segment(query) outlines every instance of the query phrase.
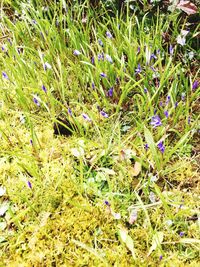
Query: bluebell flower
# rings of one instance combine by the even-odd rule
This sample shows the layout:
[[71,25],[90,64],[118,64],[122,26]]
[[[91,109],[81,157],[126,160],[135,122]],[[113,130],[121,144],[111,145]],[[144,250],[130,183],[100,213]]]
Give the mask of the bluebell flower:
[[102,72],[101,74],[100,72],[100,76],[104,78],[108,77],[107,76],[106,74]]
[[5,79],[9,79],[8,75],[4,72],[2,72],[2,77]]
[[157,59],[157,57],[153,52],[150,57],[150,60],[155,59]]
[[149,145],[147,144],[146,143],[144,147],[146,151],[149,149]]
[[164,114],[166,117],[167,119],[169,116],[169,114],[167,110],[163,112],[165,113]]
[[113,92],[114,88],[112,87],[108,90],[107,94],[110,98],[111,97],[113,96]]
[[94,57],[91,58],[91,62],[94,66],[95,60],[94,62]]
[[100,113],[103,117],[108,118],[109,117],[107,113],[103,111],[100,111]]
[[175,104],[175,108],[179,107],[178,106],[178,102],[176,100]]
[[182,237],[183,237],[185,233],[181,231],[179,234],[181,238]]
[[110,207],[112,205],[108,202],[110,201],[105,200],[104,203],[105,205]]
[[197,80],[196,80],[195,80],[192,85],[192,89],[194,92],[197,88],[198,90],[199,84]]
[[110,57],[107,53],[105,57],[106,59],[106,60],[112,64],[113,62],[112,57],[111,59],[111,55]]
[[106,35],[109,39],[112,39],[113,38],[112,34],[108,31],[107,30]]
[[165,150],[165,147],[163,141],[162,141],[160,142],[159,142],[157,146],[158,148],[161,152],[163,154]]
[[167,96],[166,101],[166,106],[170,101],[171,97],[169,96]]
[[36,100],[38,99],[34,97],[33,99],[34,103],[38,106],[40,106],[40,104],[38,100]]
[[47,91],[46,87],[43,85],[42,84],[42,89],[46,94]]
[[95,87],[95,85],[93,81],[92,83],[92,89],[96,88]]
[[68,109],[68,113],[71,117],[72,115],[72,111],[69,107]]
[[174,49],[172,45],[170,44],[169,48],[169,52],[171,56],[173,55],[174,51]]
[[76,56],[78,56],[82,53],[78,50],[74,50],[73,54]]
[[146,95],[148,91],[146,87],[144,88],[144,92]]
[[86,114],[84,112],[82,115],[85,120],[90,121],[91,121],[90,117]]
[[28,181],[27,184],[30,189],[32,189],[32,185],[30,181]]
[[142,69],[140,64],[138,64],[137,68],[135,70],[135,74],[137,74],[141,73]]
[[103,47],[104,44],[103,43],[101,39],[98,39],[98,41],[99,45]]
[[154,115],[156,116],[153,116],[150,124],[154,127],[152,128],[155,128],[162,125],[162,123],[160,117],[158,115]]

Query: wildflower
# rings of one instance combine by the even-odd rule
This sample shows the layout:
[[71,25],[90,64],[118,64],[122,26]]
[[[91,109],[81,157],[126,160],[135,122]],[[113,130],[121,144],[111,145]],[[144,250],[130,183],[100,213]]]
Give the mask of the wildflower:
[[109,117],[107,113],[103,111],[100,111],[100,113],[103,117],[108,118]]
[[113,62],[112,57],[111,59],[111,55],[110,57],[107,53],[105,57],[106,59],[106,60],[112,64]]
[[36,97],[33,98],[34,103],[38,106],[40,106],[40,104]]
[[93,81],[92,83],[92,89],[96,88],[95,87],[95,85]]
[[157,56],[156,55],[152,53],[150,57],[150,61],[152,59],[157,59]]
[[159,142],[159,144],[157,146],[158,148],[161,152],[163,154],[165,150],[165,147],[163,141]]
[[106,35],[109,39],[112,39],[113,38],[112,34],[108,31],[107,30]]
[[27,184],[30,189],[32,189],[32,185],[30,181],[28,181]]
[[48,69],[52,69],[52,66],[47,62],[45,62],[43,66],[44,70],[46,71]]
[[99,45],[103,47],[103,43],[101,39],[98,39],[98,41]]
[[9,79],[7,74],[4,72],[2,72],[2,77],[5,79]]
[[113,87],[112,87],[108,90],[107,95],[110,97],[114,96],[113,95]]
[[156,54],[160,55],[158,54],[160,54],[160,49],[157,49]]
[[157,110],[155,107],[154,112],[155,115],[157,111]]
[[69,107],[68,109],[68,113],[71,117],[72,115],[72,111]]
[[144,90],[145,95],[148,91],[146,87],[145,86]]
[[1,46],[3,47],[1,48],[4,53],[6,49],[5,50],[5,46]]
[[101,74],[100,72],[100,76],[104,78],[108,77],[107,76],[106,74],[102,72]]
[[177,108],[178,104],[177,100],[175,103],[175,108]]
[[141,50],[140,45],[137,49],[137,54],[139,54]]
[[167,96],[166,101],[166,106],[170,101],[171,97],[169,96]]
[[181,30],[181,32],[177,37],[176,39],[178,44],[182,45],[183,47],[186,43],[186,36],[189,32],[190,31]]
[[185,233],[181,231],[179,234],[180,237],[183,237]]
[[113,217],[117,220],[121,219],[121,214],[119,213],[112,212]]
[[163,258],[163,256],[161,254],[159,257],[160,262]]
[[42,89],[46,94],[47,91],[46,87],[43,85],[42,84]]
[[149,197],[149,201],[150,199],[151,203],[155,203],[156,201],[156,197],[154,193],[152,192],[150,192]]
[[135,209],[136,210],[132,210],[130,214],[129,221],[130,224],[133,224],[137,219],[137,210]]
[[104,203],[106,206],[110,207],[111,206],[109,202],[110,201],[105,200]]
[[165,113],[164,114],[166,117],[167,119],[169,116],[169,114],[167,110],[163,112]]
[[84,112],[82,115],[85,120],[87,121],[91,121],[90,117],[86,114]]
[[82,53],[80,51],[76,50],[74,50],[73,54],[76,56],[78,56]]
[[195,80],[192,85],[192,89],[194,92],[197,88],[198,90],[199,84],[197,80],[196,80]]
[[149,145],[147,144],[146,143],[144,147],[146,151],[147,150],[149,149]]
[[161,101],[160,100],[159,106],[162,107],[163,106],[163,102]]
[[174,51],[174,49],[172,45],[170,44],[169,48],[169,52],[171,56],[173,55]]
[[156,115],[152,117],[152,120],[150,124],[154,126],[152,127],[155,128],[162,125],[162,123],[160,117],[157,115]]
[[98,54],[97,59],[98,57],[98,61],[100,61],[102,59],[103,61],[102,54]]
[[191,122],[191,117],[189,115],[188,120],[188,124],[192,123]]
[[185,93],[182,93],[181,95],[181,99],[184,103],[185,99]]
[[36,20],[33,19],[32,22],[33,24],[37,24]]
[[137,74],[141,73],[142,69],[140,64],[138,64],[138,66],[135,70],[135,74]]
[[33,145],[33,141],[34,140],[30,139],[30,144]]
[[94,66],[94,57],[91,58],[91,62]]

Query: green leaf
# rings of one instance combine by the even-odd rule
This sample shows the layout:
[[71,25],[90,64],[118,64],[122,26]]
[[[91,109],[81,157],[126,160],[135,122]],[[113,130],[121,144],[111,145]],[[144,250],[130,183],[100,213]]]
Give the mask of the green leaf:
[[150,131],[145,127],[144,128],[144,133],[146,141],[150,149],[152,156],[152,157],[155,162],[156,166],[159,172],[160,168],[161,170],[160,158],[158,153],[157,148],[152,135]]
[[152,246],[150,248],[149,252],[147,256],[149,256],[155,249],[156,251],[156,248],[160,246],[163,240],[164,236],[163,232],[156,232],[156,234],[154,234],[152,241]]
[[128,231],[126,229],[122,228],[120,228],[119,231],[119,235],[122,242],[125,243],[125,244],[127,247],[131,252],[134,259],[136,259],[135,251],[134,250],[134,246],[133,239],[128,235]]

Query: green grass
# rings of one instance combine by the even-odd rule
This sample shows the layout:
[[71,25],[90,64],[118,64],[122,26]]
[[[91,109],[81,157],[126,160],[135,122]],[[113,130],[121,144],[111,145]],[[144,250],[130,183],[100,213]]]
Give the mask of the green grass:
[[[198,266],[200,246],[199,197],[199,107],[200,87],[192,89],[194,82],[199,80],[199,50],[197,37],[199,30],[198,26],[187,35],[185,46],[178,45],[176,39],[182,29],[187,29],[186,20],[180,21],[179,13],[158,14],[153,19],[147,14],[142,18],[127,13],[122,17],[110,17],[105,8],[94,12],[86,3],[80,6],[76,4],[65,13],[61,2],[57,5],[52,5],[47,12],[38,4],[37,10],[30,4],[18,4],[19,17],[1,6],[0,23],[1,29],[0,44],[3,48],[0,54],[0,70],[2,74],[0,92],[0,188],[2,192],[0,199],[0,248],[1,266],[186,266]],[[72,126],[72,134],[68,137],[54,134],[54,124],[59,122],[59,118],[69,120]],[[162,125],[154,128],[151,124],[154,115],[159,115]],[[164,154],[157,147],[162,141],[165,148]],[[167,31],[170,35],[170,42],[166,41],[163,36]],[[172,56],[169,52],[170,43],[175,50]],[[50,64],[50,68],[44,69],[45,62]],[[81,55],[74,55],[74,50],[78,50]],[[136,75],[139,63],[142,69]],[[106,36],[108,31],[112,34],[113,38]],[[164,111],[169,112],[169,117],[165,116]],[[152,52],[156,56],[150,59]],[[113,94],[109,90],[113,86]]]

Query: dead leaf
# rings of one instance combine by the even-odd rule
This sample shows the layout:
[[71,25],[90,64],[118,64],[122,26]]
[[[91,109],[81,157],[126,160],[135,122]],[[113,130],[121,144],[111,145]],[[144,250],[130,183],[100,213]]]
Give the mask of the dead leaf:
[[141,171],[141,163],[136,161],[133,168],[131,166],[130,172],[131,170],[131,175],[136,176],[138,176]]
[[178,9],[180,9],[189,15],[196,14],[198,10],[198,9],[194,4],[189,1],[185,1],[181,0],[177,6]]

